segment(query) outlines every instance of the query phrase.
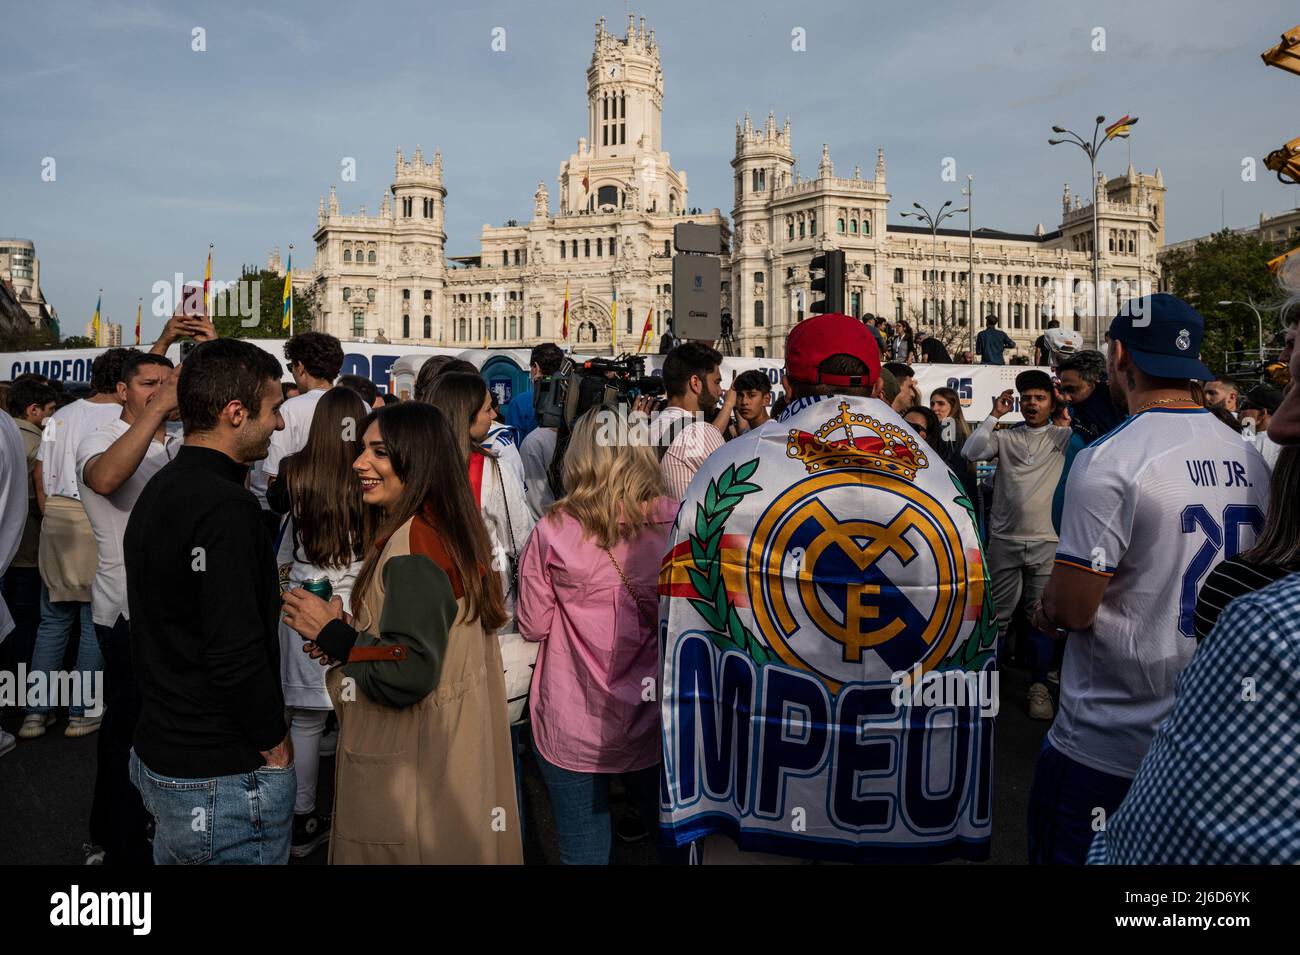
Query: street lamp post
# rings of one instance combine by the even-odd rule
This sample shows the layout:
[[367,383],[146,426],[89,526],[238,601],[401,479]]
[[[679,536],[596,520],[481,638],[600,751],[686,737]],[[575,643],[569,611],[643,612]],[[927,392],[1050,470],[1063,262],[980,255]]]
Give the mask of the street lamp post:
[[[917,212],[904,212],[900,214],[902,218],[913,217],[925,222],[929,225],[932,235],[931,258],[932,272],[934,276],[934,293],[937,298],[938,291],[937,264],[937,231],[940,224],[948,218],[970,210],[966,207],[948,210],[948,206],[952,205],[952,200],[948,200],[938,209],[938,215],[934,216],[917,202],[912,203]],[[924,317],[924,304],[922,311]]]
[[1258,308],[1253,301],[1242,302],[1236,301],[1221,300],[1217,304],[1221,306],[1240,305],[1246,306],[1252,310],[1257,318],[1258,334],[1258,358],[1262,368],[1264,361],[1263,328],[1262,323],[1262,317]]
[[963,193],[967,199],[968,229],[968,312],[967,316],[969,335],[969,349],[973,357],[975,350],[975,317],[973,239],[973,175],[968,175],[968,184]]
[[1106,136],[1097,139],[1106,117],[1100,115],[1096,117],[1094,131],[1091,142],[1084,141],[1078,134],[1059,126],[1051,127],[1054,133],[1073,137],[1068,139],[1048,139],[1049,145],[1069,143],[1079,146],[1088,156],[1090,163],[1090,186],[1092,193],[1092,221],[1093,227],[1092,244],[1094,348],[1100,352],[1101,342],[1099,296],[1099,257],[1098,206],[1096,164],[1097,153],[1107,140]]

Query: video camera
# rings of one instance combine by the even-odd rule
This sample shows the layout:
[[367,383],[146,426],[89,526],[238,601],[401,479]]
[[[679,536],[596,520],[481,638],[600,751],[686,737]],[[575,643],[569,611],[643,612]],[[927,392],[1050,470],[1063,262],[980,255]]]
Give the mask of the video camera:
[[570,429],[576,419],[593,407],[604,407],[615,411],[620,404],[629,405],[642,395],[661,396],[666,392],[661,378],[646,375],[644,357],[624,356],[617,359],[594,358],[578,363],[567,357],[554,375],[544,377],[537,382],[534,391],[534,406],[539,426]]

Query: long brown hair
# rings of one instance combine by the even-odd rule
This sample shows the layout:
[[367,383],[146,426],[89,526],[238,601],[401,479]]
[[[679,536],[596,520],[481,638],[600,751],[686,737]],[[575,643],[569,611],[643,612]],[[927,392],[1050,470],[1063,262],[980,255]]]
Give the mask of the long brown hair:
[[488,386],[478,373],[444,371],[433,381],[425,400],[444,413],[461,450],[462,456],[467,467],[472,453],[486,454],[483,448],[470,437],[470,427],[488,397]]
[[950,408],[950,416],[954,421],[956,431],[955,440],[963,444],[970,435],[970,427],[965,418],[963,409],[960,402],[960,398],[954,389],[947,387],[935,388],[931,393],[931,399],[935,396],[943,398],[948,404]]
[[[373,411],[361,425],[358,434],[361,438],[372,423],[377,423],[392,469],[404,486],[401,495],[378,529],[378,540],[385,540],[418,514],[435,529],[462,582],[468,611],[467,622],[479,620],[486,631],[501,627],[507,619],[499,574],[492,570],[493,555],[489,535],[472,492],[460,449],[461,442],[441,410],[420,402],[405,402]],[[364,597],[378,568],[381,547],[372,548],[356,581],[354,592]]]
[[306,444],[301,451],[287,457],[282,463],[281,479],[287,482],[294,528],[300,538],[303,559],[314,566],[324,568],[345,568],[365,554],[378,522],[377,509],[363,504],[359,480],[351,467],[360,452],[362,431],[358,430],[367,413],[363,400],[349,389],[336,387],[329,390],[320,398],[315,408]]
[[1265,526],[1255,544],[1249,551],[1239,554],[1239,559],[1258,564],[1270,564],[1288,568],[1300,568],[1300,447],[1292,446],[1281,449],[1272,473],[1270,483],[1270,497]]

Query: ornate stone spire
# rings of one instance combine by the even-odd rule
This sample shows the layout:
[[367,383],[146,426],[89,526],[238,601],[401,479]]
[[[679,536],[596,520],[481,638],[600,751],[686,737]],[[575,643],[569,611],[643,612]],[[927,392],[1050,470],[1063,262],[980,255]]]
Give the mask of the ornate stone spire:
[[386,191],[382,196],[380,210],[380,214],[381,218],[387,219],[391,218],[391,212],[389,202],[389,196]]
[[878,147],[878,154],[875,172],[875,182],[883,184],[886,176],[886,166],[883,151],[883,147]]
[[829,145],[824,142],[818,169],[818,179],[833,177],[833,165],[830,158],[829,151]]
[[400,175],[402,170],[404,159],[402,151],[399,146],[396,151],[395,171],[395,175]]
[[854,180],[861,180],[861,168],[859,164],[855,164],[854,171]]
[[1155,185],[1163,187],[1163,180],[1162,173],[1160,167],[1157,167],[1155,173]]
[[331,187],[329,200],[328,211],[330,216],[338,215],[338,202],[336,192],[336,187],[332,185]]
[[326,215],[325,206],[325,200],[323,195],[321,195],[318,206],[318,225],[323,224]]
[[1071,206],[1071,194],[1068,182],[1064,184],[1062,200],[1063,202],[1063,213],[1069,213]]
[[543,182],[540,180],[534,198],[535,202],[533,215],[535,220],[548,218],[549,214],[549,194]]

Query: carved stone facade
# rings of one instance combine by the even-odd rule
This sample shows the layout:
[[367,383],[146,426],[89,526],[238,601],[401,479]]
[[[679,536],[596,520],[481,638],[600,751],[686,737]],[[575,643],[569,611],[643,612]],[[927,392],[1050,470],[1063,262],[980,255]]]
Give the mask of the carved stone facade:
[[[683,222],[719,225],[730,253],[723,263],[723,314],[732,315],[738,354],[778,357],[790,327],[811,312],[809,261],[819,250],[842,248],[849,264],[845,309],[937,328],[956,346],[967,338],[969,245],[964,215],[948,221],[935,240],[926,226],[890,225],[884,150],[878,150],[873,177],[836,177],[828,145],[823,145],[815,179],[802,178],[796,167],[790,124],[737,122],[733,159],[735,194],[731,216],[689,209],[686,173],[673,168],[661,140],[664,79],[654,32],[630,15],[624,36],[615,36],[599,20],[587,74],[588,126],[574,153],[560,164],[557,209],[544,182],[537,185],[531,219],[483,227],[477,255],[446,256],[445,189],[439,152],[427,163],[420,148],[409,161],[398,151],[393,183],[376,216],[340,214],[334,190],[318,207],[315,264],[294,283],[315,286],[321,328],[343,338],[387,337],[390,341],[461,346],[523,347],[560,340],[565,286],[570,300],[570,343],[594,352],[636,350],[649,313],[655,345],[671,315],[671,243],[673,226]],[[1025,355],[1056,307],[1065,326],[1083,327],[1090,337],[1092,202],[1098,203],[1102,287],[1117,288],[1120,299],[1155,286],[1164,231],[1164,186],[1161,174],[1138,174],[1130,167],[1124,177],[1099,180],[1088,203],[1066,192],[1058,228],[1015,234],[980,228],[974,233],[975,315],[998,314],[1001,325]],[[610,320],[614,292],[618,318]]]
[[[377,216],[341,216],[334,193],[318,207],[316,263],[294,283],[316,287],[321,329],[344,338],[373,338],[381,332],[392,341],[457,346],[527,347],[545,341],[560,341],[565,287],[570,299],[570,342],[595,352],[636,351],[649,313],[653,332],[652,351],[671,316],[671,241],[676,223],[718,224],[729,242],[727,218],[719,211],[689,211],[686,173],[673,168],[661,144],[663,77],[655,34],[630,16],[624,37],[608,32],[603,19],[597,24],[593,55],[587,70],[588,127],[575,152],[560,165],[558,208],[552,212],[550,191],[539,182],[530,221],[483,227],[478,255],[446,257],[443,226],[445,190],[439,153],[427,164],[420,149],[409,162],[399,151],[393,184]],[[617,323],[610,320],[616,292]]]

